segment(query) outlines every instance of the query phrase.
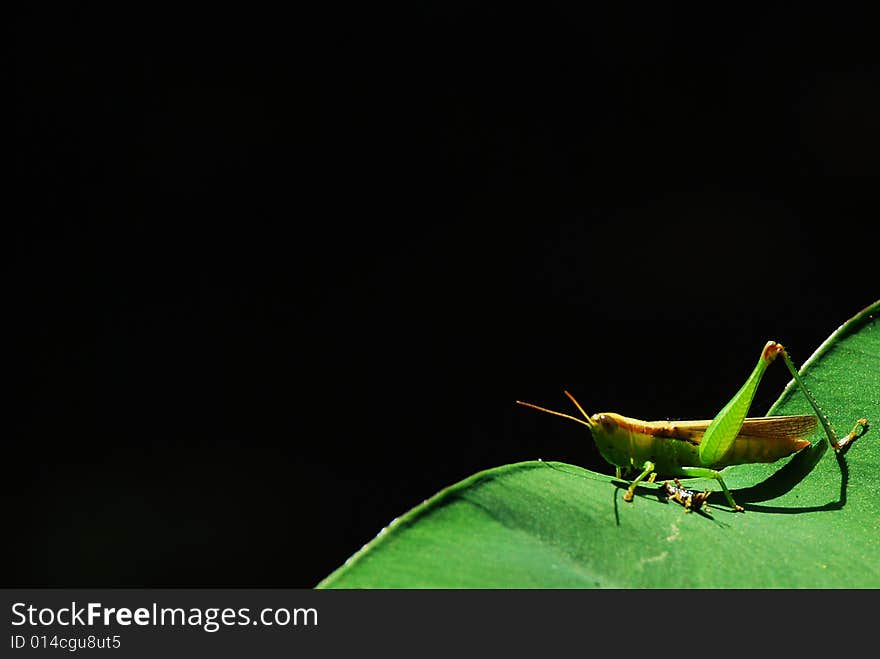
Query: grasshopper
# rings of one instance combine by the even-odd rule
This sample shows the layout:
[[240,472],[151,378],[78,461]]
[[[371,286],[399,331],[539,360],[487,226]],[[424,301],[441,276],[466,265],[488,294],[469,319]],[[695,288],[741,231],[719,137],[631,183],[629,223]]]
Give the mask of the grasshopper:
[[[768,341],[753,371],[741,388],[712,421],[644,421],[612,413],[599,413],[589,416],[570,393],[564,391],[584,417],[580,418],[520,401],[516,403],[572,420],[588,427],[603,458],[615,467],[617,478],[621,478],[622,470],[629,472],[641,465],[641,473],[632,481],[624,496],[625,501],[632,502],[635,489],[645,479],[652,483],[658,473],[674,477],[712,478],[718,482],[730,507],[735,511],[744,511],[733,498],[720,472],[725,466],[762,462],[769,463],[791,455],[811,445],[806,438],[821,423],[831,447],[838,452],[863,433],[868,427],[868,420],[861,417],[843,439],[838,439],[827,417],[805,385],[784,347],[775,341]],[[767,367],[780,355],[817,415],[798,415],[746,418],[757,388]]]
[[667,481],[664,482],[664,488],[667,498],[676,502],[683,506],[686,512],[699,511],[709,505],[705,503],[710,493],[709,491],[697,492],[689,489],[682,485],[678,478],[675,478],[673,482]]

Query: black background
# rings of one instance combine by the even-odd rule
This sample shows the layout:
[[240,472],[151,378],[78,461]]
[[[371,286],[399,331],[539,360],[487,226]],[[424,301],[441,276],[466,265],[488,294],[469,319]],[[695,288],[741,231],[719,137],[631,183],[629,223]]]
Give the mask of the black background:
[[[33,9],[11,23],[14,180],[5,215],[10,228],[6,305],[14,391],[6,419],[2,482],[7,586],[313,586],[395,517],[442,488],[481,469],[541,457],[605,469],[581,427],[513,405],[517,398],[568,411],[561,389],[573,390],[590,413],[606,409],[644,418],[710,418],[745,379],[767,338],[782,340],[800,363],[836,326],[877,298],[876,235],[880,96],[875,24],[865,16],[804,10],[700,12],[630,7],[624,11],[549,2],[527,9],[442,1],[403,6],[278,10]],[[765,411],[788,379],[780,368],[759,391],[755,412]]]

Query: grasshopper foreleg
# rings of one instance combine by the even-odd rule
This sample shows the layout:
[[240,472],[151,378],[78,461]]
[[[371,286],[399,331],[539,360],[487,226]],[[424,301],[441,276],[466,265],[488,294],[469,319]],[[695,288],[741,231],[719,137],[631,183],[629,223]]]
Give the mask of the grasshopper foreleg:
[[624,496],[624,501],[632,502],[634,494],[634,491],[638,484],[650,476],[649,482],[652,482],[655,475],[655,464],[650,461],[645,461],[643,465],[643,471],[636,479],[632,481]]

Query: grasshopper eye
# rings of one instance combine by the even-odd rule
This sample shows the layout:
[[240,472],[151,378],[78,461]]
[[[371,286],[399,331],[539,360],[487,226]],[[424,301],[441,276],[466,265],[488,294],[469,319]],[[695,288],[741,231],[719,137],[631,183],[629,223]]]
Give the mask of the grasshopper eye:
[[598,423],[605,432],[610,432],[616,428],[617,424],[615,420],[611,416],[607,414],[598,414],[593,417]]

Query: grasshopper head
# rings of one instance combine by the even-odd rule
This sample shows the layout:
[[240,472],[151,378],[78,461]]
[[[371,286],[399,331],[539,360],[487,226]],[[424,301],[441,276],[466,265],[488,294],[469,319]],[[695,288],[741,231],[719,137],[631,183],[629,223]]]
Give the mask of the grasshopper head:
[[618,413],[595,413],[590,419],[590,428],[593,438],[600,453],[606,461],[613,465],[621,467],[629,467],[631,463],[629,425],[627,420]]
[[626,418],[616,413],[600,413],[589,416],[569,392],[565,391],[566,396],[570,398],[584,418],[580,418],[517,400],[518,404],[574,421],[588,427],[601,454],[606,461],[613,465],[621,467],[629,467],[632,462],[630,451],[630,436]]

